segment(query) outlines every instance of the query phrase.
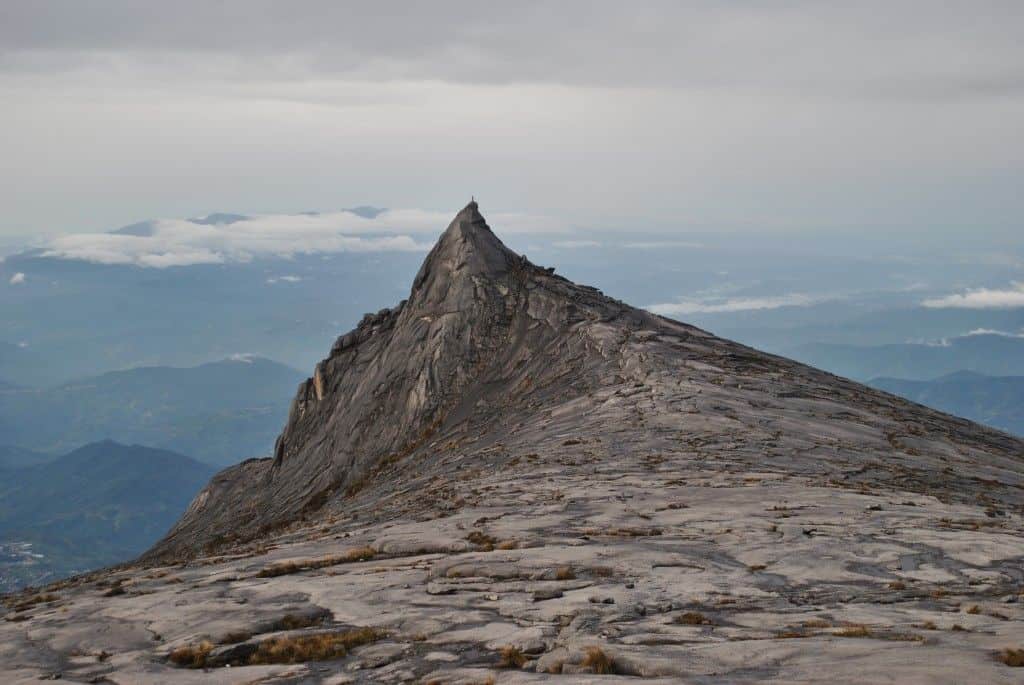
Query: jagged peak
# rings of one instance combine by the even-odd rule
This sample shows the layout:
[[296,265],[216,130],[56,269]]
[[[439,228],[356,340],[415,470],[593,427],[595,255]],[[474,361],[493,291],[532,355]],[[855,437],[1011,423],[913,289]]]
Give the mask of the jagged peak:
[[425,259],[414,282],[410,302],[419,301],[424,293],[436,292],[438,286],[442,286],[447,290],[455,283],[470,281],[474,278],[497,279],[507,274],[516,263],[521,263],[523,259],[507,247],[493,232],[480,212],[477,201],[471,200],[454,218]]

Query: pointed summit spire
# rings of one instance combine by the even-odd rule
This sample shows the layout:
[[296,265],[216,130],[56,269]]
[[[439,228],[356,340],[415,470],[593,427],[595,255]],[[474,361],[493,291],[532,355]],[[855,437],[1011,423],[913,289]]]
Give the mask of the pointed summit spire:
[[454,218],[426,258],[414,282],[412,300],[418,291],[435,289],[428,281],[446,289],[456,282],[474,276],[492,279],[505,275],[520,258],[503,244],[490,228],[482,215],[474,198]]

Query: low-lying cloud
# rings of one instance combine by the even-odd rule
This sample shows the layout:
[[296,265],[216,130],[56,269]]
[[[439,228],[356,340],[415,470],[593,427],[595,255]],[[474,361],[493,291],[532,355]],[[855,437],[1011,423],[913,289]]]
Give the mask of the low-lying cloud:
[[25,283],[26,279],[25,273],[19,272],[11,276],[9,280],[9,285],[17,285]]
[[775,296],[719,299],[709,300],[681,299],[675,302],[648,305],[646,309],[656,314],[667,316],[675,316],[692,314],[719,313],[725,313],[752,310],[759,310],[776,309],[784,307],[806,307],[822,302],[825,298],[796,293]]
[[1024,282],[1013,282],[1010,289],[994,289],[982,288],[969,290],[965,293],[948,295],[941,297],[927,299],[922,302],[923,307],[934,308],[993,309],[1004,309],[1024,307]]
[[[386,210],[371,218],[348,211],[321,213],[255,216],[229,222],[211,223],[209,218],[192,220],[164,219],[146,223],[145,230],[65,235],[52,240],[43,251],[43,256],[100,263],[155,268],[250,261],[262,257],[287,257],[313,253],[426,251],[451,219],[451,214],[414,209],[410,210]],[[495,214],[493,220],[506,232],[525,232],[552,229],[550,222],[542,217],[517,214]],[[290,281],[290,277],[280,277],[280,281]]]

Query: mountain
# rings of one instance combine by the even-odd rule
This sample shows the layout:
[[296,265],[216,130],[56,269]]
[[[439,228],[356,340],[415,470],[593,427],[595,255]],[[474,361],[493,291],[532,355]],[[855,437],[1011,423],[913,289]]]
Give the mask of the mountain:
[[8,589],[26,580],[33,583],[130,559],[148,547],[166,531],[213,472],[213,468],[172,452],[105,441],[87,445],[47,463],[7,472],[0,486],[0,546],[30,543],[34,554],[29,563],[10,565],[0,563],[0,587]]
[[108,438],[127,443],[139,443],[186,453],[216,466],[235,463],[249,457],[270,454],[280,422],[287,416],[289,396],[303,376],[296,370],[273,361],[251,356],[239,356],[190,368],[144,367],[108,373],[47,389],[23,388],[0,388],[0,425],[5,427],[4,441],[26,448],[55,455],[82,444]]
[[863,380],[879,377],[892,377],[923,380],[964,370],[991,375],[1024,375],[1024,337],[995,334],[973,334],[949,339],[942,344],[894,344],[878,346],[862,346],[821,343],[806,344],[789,351],[790,355],[802,362],[823,368],[840,375]]
[[870,385],[930,407],[988,425],[1024,437],[1024,376],[991,377],[969,371],[961,371],[929,381],[917,381],[893,378],[877,378],[870,381]]
[[0,633],[0,665],[15,677],[153,683],[205,679],[217,681],[509,683],[613,681],[611,676],[643,677],[659,683],[910,682],[1013,682],[1009,668],[1024,641],[1024,605],[1018,601],[1024,534],[1024,441],[627,305],[540,267],[503,246],[472,202],[456,216],[421,266],[406,301],[366,317],[357,328],[339,337],[296,395],[273,457],[245,462],[214,475],[167,536],[132,564],[12,597]]
[[52,460],[52,456],[18,447],[7,445],[0,445],[0,469],[18,468],[40,464]]
[[[422,261],[423,253],[407,251],[380,253],[299,254],[289,258],[267,257],[239,263],[193,265],[160,269],[45,257],[40,251],[9,256],[0,266],[0,379],[42,389],[124,368],[159,366],[190,367],[243,352],[274,359],[292,367],[308,368],[323,355],[323,341],[357,322],[364,312],[378,310],[384,303],[396,301],[407,291],[406,275]],[[6,280],[23,271],[28,279],[18,287],[7,287]]]

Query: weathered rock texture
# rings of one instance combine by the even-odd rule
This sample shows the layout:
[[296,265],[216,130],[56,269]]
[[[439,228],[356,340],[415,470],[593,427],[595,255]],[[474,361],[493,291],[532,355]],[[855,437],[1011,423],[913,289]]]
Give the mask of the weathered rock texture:
[[[138,564],[14,598],[0,632],[0,665],[16,682],[58,672],[75,683],[103,677],[117,683],[248,682],[601,682],[640,676],[663,682],[738,683],[1020,682],[1003,649],[1024,649],[1024,613],[1018,600],[1024,580],[1024,442],[625,305],[533,265],[502,246],[472,203],[458,215],[424,263],[406,303],[371,316],[342,338],[299,390],[273,460],[250,461],[216,476],[169,535]],[[248,665],[264,641],[370,627],[374,641],[328,660],[285,665]],[[173,648],[211,641],[204,674],[166,661]],[[285,615],[317,616],[323,625],[301,627]]]

